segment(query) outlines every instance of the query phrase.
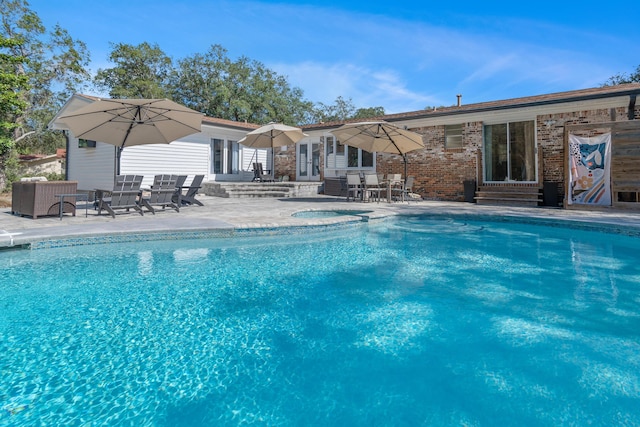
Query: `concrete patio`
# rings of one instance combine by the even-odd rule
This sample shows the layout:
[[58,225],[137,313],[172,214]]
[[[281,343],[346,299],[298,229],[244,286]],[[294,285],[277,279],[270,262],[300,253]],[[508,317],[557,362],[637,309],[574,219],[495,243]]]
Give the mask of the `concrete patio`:
[[346,202],[344,198],[321,196],[304,198],[263,198],[245,199],[198,196],[205,206],[191,206],[182,208],[179,213],[172,210],[161,211],[154,215],[146,212],[144,216],[134,213],[117,215],[115,219],[107,215],[98,215],[91,205],[85,218],[84,202],[79,202],[76,217],[66,213],[61,220],[58,216],[44,217],[34,219],[12,215],[10,208],[0,208],[0,248],[27,246],[32,243],[66,238],[79,238],[93,236],[174,232],[196,232],[200,231],[254,229],[281,227],[296,227],[316,225],[328,225],[360,220],[351,215],[322,218],[307,218],[291,216],[296,212],[314,210],[367,210],[369,218],[379,218],[401,214],[414,214],[425,213],[441,215],[500,215],[525,219],[546,220],[557,220],[578,222],[587,227],[591,224],[613,228],[630,230],[631,234],[640,235],[640,214],[635,212],[606,210],[602,211],[569,210],[553,208],[531,208],[479,205],[461,202],[417,201],[390,204],[383,202],[378,203]]

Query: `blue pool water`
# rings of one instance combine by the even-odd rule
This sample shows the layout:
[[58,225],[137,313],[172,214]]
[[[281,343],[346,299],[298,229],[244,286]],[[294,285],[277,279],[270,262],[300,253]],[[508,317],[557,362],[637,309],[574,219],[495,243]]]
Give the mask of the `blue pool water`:
[[369,210],[311,210],[309,211],[303,211],[297,212],[293,214],[294,217],[307,218],[326,218],[342,216],[353,215],[361,215],[373,212]]
[[136,243],[0,253],[0,426],[66,425],[201,426],[261,425],[278,426],[338,425],[351,426],[458,426],[640,425],[640,240],[626,236],[539,226],[421,217],[411,217],[313,235]]

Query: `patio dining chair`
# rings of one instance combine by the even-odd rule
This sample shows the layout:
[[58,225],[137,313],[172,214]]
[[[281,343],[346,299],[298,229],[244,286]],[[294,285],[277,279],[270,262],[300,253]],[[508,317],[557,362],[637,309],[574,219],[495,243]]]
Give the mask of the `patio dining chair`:
[[399,198],[403,202],[410,199],[409,194],[413,192],[413,186],[415,178],[414,176],[409,176],[403,184],[402,186],[391,189],[395,195],[394,197]]
[[375,199],[379,203],[382,191],[386,191],[386,188],[381,185],[378,179],[378,175],[374,173],[365,173],[364,178],[364,200],[368,200]]
[[361,180],[359,173],[347,173],[347,203],[351,196],[355,201],[356,197],[361,200],[363,199],[363,193],[364,187]]

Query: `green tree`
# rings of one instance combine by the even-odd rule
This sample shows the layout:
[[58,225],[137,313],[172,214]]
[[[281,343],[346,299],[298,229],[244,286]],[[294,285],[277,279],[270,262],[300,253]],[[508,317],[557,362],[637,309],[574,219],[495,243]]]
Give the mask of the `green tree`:
[[29,89],[28,79],[26,75],[17,74],[15,70],[20,67],[24,67],[26,62],[25,58],[21,56],[14,56],[7,52],[10,48],[16,48],[19,43],[17,40],[6,38],[0,35],[0,172],[0,190],[3,190],[6,186],[7,163],[13,149],[15,140],[14,133],[18,127],[17,118],[21,116],[27,107],[26,97],[26,93]]
[[178,69],[174,71],[171,79],[172,93],[172,100],[213,117],[226,118],[224,111],[227,107],[226,102],[229,96],[223,83],[227,73],[227,65],[226,50],[216,45],[204,54],[196,54],[178,61]]
[[261,124],[273,121],[294,125],[302,123],[310,117],[313,103],[304,100],[302,89],[292,88],[285,77],[277,74],[260,63],[243,56],[234,61],[227,56],[227,51],[219,45],[214,45],[204,54],[197,54],[180,60],[172,80],[172,98],[178,102],[213,117],[237,121],[245,121]]
[[342,121],[354,119],[364,119],[382,116],[385,112],[383,107],[356,108],[351,98],[345,100],[342,96],[338,96],[332,105],[327,105],[319,102],[314,109],[314,122],[329,122]]
[[377,106],[379,107],[358,108],[352,118],[355,119],[368,119],[385,115],[385,109],[381,106]]
[[110,97],[123,99],[128,98],[168,98],[168,90],[169,78],[174,69],[172,59],[163,52],[157,44],[151,45],[147,41],[136,46],[123,43],[112,44],[112,49],[109,59],[115,67],[104,69],[99,69],[93,81],[99,89],[108,90]]
[[345,100],[342,96],[338,96],[334,102],[334,104],[329,105],[319,102],[315,107],[315,122],[330,122],[347,120],[355,114],[356,108],[351,98]]
[[[86,70],[89,60],[89,55],[84,43],[75,40],[58,24],[50,32],[45,28],[37,14],[31,10],[25,0],[0,0],[1,19],[0,34],[4,40],[10,40],[3,47],[4,58],[1,71],[7,75],[17,76],[21,82],[26,79],[29,90],[21,89],[21,85],[17,86],[14,92],[22,107],[13,111],[11,134],[15,148],[21,152],[30,152],[50,150],[65,145],[62,135],[47,130],[47,125],[66,100],[89,81],[89,75]],[[6,170],[2,167],[0,183],[4,182]]]
[[602,86],[609,86],[625,84],[630,83],[636,83],[640,82],[640,64],[634,72],[630,74],[624,73],[618,74],[609,78]]

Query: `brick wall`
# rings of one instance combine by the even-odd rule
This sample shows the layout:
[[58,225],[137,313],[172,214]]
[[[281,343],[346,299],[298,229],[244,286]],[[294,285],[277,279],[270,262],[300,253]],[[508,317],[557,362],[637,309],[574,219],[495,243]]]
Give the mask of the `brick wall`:
[[[278,148],[275,149],[275,173],[274,177],[277,179],[282,176],[287,175],[289,176],[289,180],[294,181],[296,178],[297,167],[296,150],[296,146],[288,146],[286,151],[282,151]],[[320,181],[324,180],[324,145],[321,140],[320,145]]]
[[294,181],[296,176],[296,151],[295,146],[288,146],[285,152],[277,148],[275,149],[274,162],[274,172],[275,170],[274,178],[278,179],[283,176],[287,175],[291,181]]
[[[463,137],[463,148],[455,149],[444,149],[444,126],[438,126],[409,129],[423,135],[425,148],[407,154],[407,175],[415,176],[414,191],[422,195],[424,199],[459,201],[464,199],[464,180],[477,180],[478,173],[482,171],[482,165],[478,163],[477,153],[483,146],[483,122],[470,122],[464,124]],[[536,133],[538,149],[542,151],[542,165],[537,166],[543,168],[543,181],[556,182],[559,186],[559,191],[563,191],[565,168],[564,138],[565,126],[581,124],[603,123],[628,120],[627,109],[623,107],[615,109],[606,109],[570,112],[558,114],[540,115],[536,117]],[[402,156],[382,153],[377,153],[377,172],[383,174],[400,173],[404,175],[404,164]],[[287,173],[291,180],[295,179],[296,163],[294,147],[290,147],[288,152],[276,154],[276,177]],[[324,168],[324,149],[322,146],[321,167],[322,172]],[[635,117],[640,119],[640,107],[635,109]]]
[[[422,134],[426,149],[407,153],[407,176],[415,175],[414,192],[421,194],[425,199],[462,201],[464,196],[464,181],[476,179],[477,150],[482,146],[482,123],[476,122],[474,123],[466,123],[463,130],[463,148],[451,149],[445,149],[444,144],[445,138],[443,126],[410,129],[416,132]],[[377,168],[379,173],[404,173],[404,166],[401,156],[386,154],[378,154],[377,161]]]
[[[605,109],[586,111],[580,111],[549,115],[542,115],[538,116],[536,121],[537,131],[537,142],[538,146],[543,152],[543,180],[545,181],[558,183],[561,194],[564,194],[565,168],[566,161],[564,145],[565,126],[584,124],[606,123],[614,121],[624,121],[628,120],[626,108],[618,108],[616,109]],[[596,133],[592,134],[583,136],[592,136]],[[608,130],[604,129],[601,133]]]

